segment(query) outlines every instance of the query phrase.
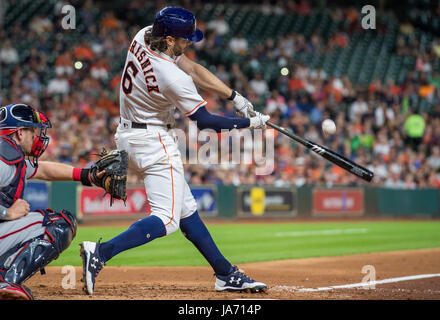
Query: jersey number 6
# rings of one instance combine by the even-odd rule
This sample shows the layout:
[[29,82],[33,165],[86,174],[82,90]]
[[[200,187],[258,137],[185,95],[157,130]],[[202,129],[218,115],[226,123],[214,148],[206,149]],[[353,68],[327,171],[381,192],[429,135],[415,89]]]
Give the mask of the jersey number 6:
[[133,83],[132,78],[128,72],[129,67],[132,71],[132,75],[134,79],[135,78],[138,72],[138,70],[132,61],[130,61],[128,62],[123,75],[122,84],[122,88],[125,94],[128,95],[132,92]]

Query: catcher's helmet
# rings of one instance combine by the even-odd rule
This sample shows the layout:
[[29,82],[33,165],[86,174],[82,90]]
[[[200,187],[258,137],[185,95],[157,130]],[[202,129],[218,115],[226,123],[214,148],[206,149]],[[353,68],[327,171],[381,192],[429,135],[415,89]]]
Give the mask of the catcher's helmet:
[[153,25],[152,34],[154,37],[171,36],[184,39],[193,42],[197,42],[203,39],[203,32],[196,27],[196,20],[193,13],[183,8],[177,7],[167,7],[157,12]]
[[19,128],[32,127],[40,128],[39,134],[34,140],[30,156],[34,157],[33,163],[36,167],[38,157],[40,157],[46,149],[49,143],[50,138],[46,135],[47,129],[52,127],[51,123],[47,116],[42,112],[26,104],[9,104],[11,105],[4,106],[0,108],[0,136],[4,136],[9,135],[17,131]]

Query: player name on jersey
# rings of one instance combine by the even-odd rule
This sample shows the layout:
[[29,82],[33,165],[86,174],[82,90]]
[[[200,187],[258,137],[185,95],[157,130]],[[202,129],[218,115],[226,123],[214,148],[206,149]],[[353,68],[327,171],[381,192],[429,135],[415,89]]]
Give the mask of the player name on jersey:
[[[160,92],[159,87],[156,83],[157,82],[156,78],[154,74],[154,69],[152,68],[150,59],[147,56],[147,52],[146,50],[150,51],[151,50],[139,43],[134,39],[129,49],[129,50],[137,59],[141,66],[148,92]],[[123,86],[125,94],[130,94],[132,91],[127,89],[128,92],[125,91],[126,88],[125,83],[127,70],[131,69],[133,78],[135,77],[139,71],[133,62],[129,61],[127,65],[126,70],[124,74],[124,86]]]

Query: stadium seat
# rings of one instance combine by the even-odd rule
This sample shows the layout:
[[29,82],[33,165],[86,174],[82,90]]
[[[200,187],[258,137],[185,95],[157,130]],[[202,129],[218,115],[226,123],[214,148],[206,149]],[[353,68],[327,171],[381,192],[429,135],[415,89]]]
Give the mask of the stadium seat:
[[[315,33],[320,35],[326,41],[337,31],[348,27],[346,22],[333,20],[327,8],[316,9],[309,15],[301,15],[296,13],[276,14],[264,14],[253,6],[247,5],[212,3],[206,3],[195,11],[197,18],[206,22],[216,18],[219,14],[223,13],[230,27],[230,32],[224,36],[222,47],[214,49],[209,55],[204,55],[203,50],[198,52],[199,58],[205,62],[208,66],[223,63],[228,67],[233,63],[239,63],[251,75],[252,69],[245,66],[249,56],[237,55],[227,48],[227,44],[233,35],[240,33],[246,37],[251,49],[268,38],[274,38],[291,33],[303,34],[307,38]],[[382,12],[377,18],[379,22],[385,24],[387,29],[387,33],[365,32],[355,32],[351,35],[348,44],[345,48],[335,47],[327,54],[306,52],[293,55],[294,61],[300,61],[311,68],[322,68],[330,75],[337,73],[341,75],[347,75],[356,83],[366,84],[376,77],[384,81],[388,78],[392,78],[398,83],[403,82],[409,70],[414,70],[416,57],[412,56],[396,56],[394,52],[397,35],[402,36],[399,32],[399,21],[394,17]],[[427,26],[435,30],[440,30],[440,17],[436,17],[427,9],[432,3],[428,0],[417,1],[409,0],[414,2],[414,9],[408,12],[411,21],[415,23],[416,27],[413,36],[418,39],[422,50],[429,50],[434,38],[433,34],[417,26]],[[56,0],[22,0],[7,8],[5,15],[6,25],[14,21],[19,21],[26,24],[37,14],[53,17]],[[85,27],[78,22],[75,32],[67,33],[60,39],[63,44],[79,43],[84,37]],[[259,62],[265,67],[268,80],[272,81],[279,76],[279,68],[276,59]],[[148,3],[142,11],[142,15],[152,21],[154,14],[154,4]],[[121,63],[116,62],[111,66],[110,74],[116,74],[123,64],[123,55],[120,56]],[[30,47],[19,48],[21,62],[28,54]],[[9,82],[5,77],[9,71],[4,70],[1,81],[2,84]],[[53,65],[56,57],[48,54],[48,64]],[[433,64],[434,69],[439,70],[440,62],[436,60]],[[99,13],[97,23],[102,17],[103,12]],[[406,41],[410,40],[409,36],[405,36]],[[81,18],[79,14],[77,18],[79,22]]]

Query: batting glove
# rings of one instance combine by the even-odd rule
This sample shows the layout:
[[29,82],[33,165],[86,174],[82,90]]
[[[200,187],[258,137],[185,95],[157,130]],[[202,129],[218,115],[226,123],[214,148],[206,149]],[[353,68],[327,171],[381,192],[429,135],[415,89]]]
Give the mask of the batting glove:
[[256,115],[250,118],[250,128],[259,129],[267,128],[266,127],[266,123],[270,118],[270,116],[266,115],[263,114],[259,112],[254,111],[252,112]]
[[235,91],[234,90],[230,99],[233,101],[235,109],[239,112],[245,117],[247,118],[251,118],[251,113],[250,115],[249,111],[254,111],[253,106],[247,99],[237,92]]

